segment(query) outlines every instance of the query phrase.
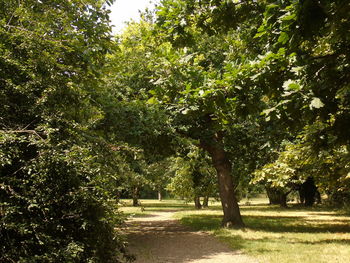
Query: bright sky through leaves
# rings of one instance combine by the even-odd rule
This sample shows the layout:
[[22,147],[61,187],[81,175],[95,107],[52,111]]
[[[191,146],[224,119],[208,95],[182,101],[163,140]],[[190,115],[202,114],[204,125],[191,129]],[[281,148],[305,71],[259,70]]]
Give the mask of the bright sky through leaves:
[[112,4],[110,17],[112,25],[114,26],[113,31],[115,33],[120,32],[125,26],[125,22],[132,20],[138,21],[140,15],[139,11],[143,11],[147,8],[153,8],[154,6],[154,2],[158,2],[157,1],[147,0],[116,0],[114,4],[113,5]]

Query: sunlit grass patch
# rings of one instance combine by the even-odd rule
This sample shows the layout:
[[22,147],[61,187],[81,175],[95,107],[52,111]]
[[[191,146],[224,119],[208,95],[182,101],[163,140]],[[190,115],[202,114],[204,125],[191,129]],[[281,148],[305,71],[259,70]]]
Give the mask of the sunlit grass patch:
[[303,262],[301,263],[328,262],[348,263],[350,256],[350,217],[331,209],[317,208],[308,209],[296,206],[288,209],[265,205],[258,205],[254,206],[242,206],[242,214],[247,227],[241,230],[229,229],[224,229],[220,227],[222,214],[220,210],[190,211],[183,212],[176,214],[183,224],[188,226],[197,231],[208,231],[212,233],[228,244],[234,249],[240,249],[244,252],[256,258],[261,262],[280,263]]
[[161,201],[150,199],[143,199],[139,200],[140,205],[135,207],[132,206],[132,200],[128,199],[124,199],[119,202],[118,210],[122,212],[128,217],[140,217],[149,215],[153,212],[160,211],[173,211],[173,212],[177,211],[188,210],[192,209],[192,205],[185,202],[181,200],[169,200]]
[[349,262],[349,245],[350,237],[348,233],[345,237],[343,234],[321,233],[304,233],[300,232],[296,233],[284,232],[269,232],[249,229],[243,230],[233,230],[221,229],[214,232],[219,238],[230,244],[232,248],[241,249],[246,253],[255,257],[261,261],[259,262],[282,263],[301,262],[305,263],[318,262]]

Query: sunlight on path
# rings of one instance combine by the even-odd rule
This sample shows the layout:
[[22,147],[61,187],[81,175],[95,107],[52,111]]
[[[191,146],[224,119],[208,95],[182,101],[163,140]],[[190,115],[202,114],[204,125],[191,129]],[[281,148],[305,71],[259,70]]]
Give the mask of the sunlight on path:
[[204,232],[195,232],[183,226],[177,221],[172,218],[174,211],[166,211],[164,212],[156,212],[145,217],[135,218],[131,219],[128,223],[127,231],[129,239],[131,253],[137,256],[136,263],[220,263],[257,263],[257,261],[247,256],[242,254],[238,251],[232,251],[229,247],[222,243],[214,237]]

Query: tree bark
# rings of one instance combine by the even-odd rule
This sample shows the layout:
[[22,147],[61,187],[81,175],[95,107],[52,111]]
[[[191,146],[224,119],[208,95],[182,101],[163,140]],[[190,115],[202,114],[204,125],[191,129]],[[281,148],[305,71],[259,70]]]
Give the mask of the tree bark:
[[158,201],[162,201],[162,195],[161,190],[158,190]]
[[280,204],[281,197],[281,193],[277,190],[273,188],[267,187],[266,188],[266,192],[269,200],[269,204],[272,205]]
[[289,194],[292,191],[289,191],[286,193],[281,190],[268,187],[266,187],[266,191],[268,196],[270,205],[278,204],[279,205],[282,207],[287,207],[287,198]]
[[211,157],[213,162],[213,165],[217,172],[219,188],[220,197],[224,214],[222,222],[222,227],[231,227],[240,228],[244,226],[237,200],[234,193],[234,184],[233,179],[231,175],[231,171],[232,165],[223,147],[219,141],[220,139],[216,137],[210,142],[201,141],[201,147],[207,151]]
[[283,194],[285,193],[281,194],[280,201],[280,206],[284,208],[288,207],[287,206],[287,197],[289,193]]
[[134,207],[139,206],[138,198],[139,196],[139,188],[137,187],[136,186],[133,190],[132,197],[133,201],[133,205]]
[[200,202],[200,197],[199,196],[195,196],[194,201],[196,210],[197,209],[201,209],[202,207],[201,203]]
[[209,198],[208,196],[205,196],[203,200],[203,206],[204,208],[208,208]]

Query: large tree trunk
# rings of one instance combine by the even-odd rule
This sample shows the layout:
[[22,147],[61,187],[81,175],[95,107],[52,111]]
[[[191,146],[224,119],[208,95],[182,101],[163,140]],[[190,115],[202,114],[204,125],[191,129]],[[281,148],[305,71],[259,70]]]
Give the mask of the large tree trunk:
[[208,152],[212,159],[214,168],[216,169],[217,173],[219,188],[220,197],[222,205],[224,216],[222,222],[222,227],[234,227],[239,228],[244,226],[237,200],[234,193],[234,186],[233,179],[231,175],[231,170],[232,166],[222,145],[219,143],[218,138],[216,138],[209,143],[207,142],[201,141],[201,147]]
[[194,200],[195,208],[197,209],[201,209],[202,207],[201,203],[200,202],[200,197],[199,196],[195,196]]

